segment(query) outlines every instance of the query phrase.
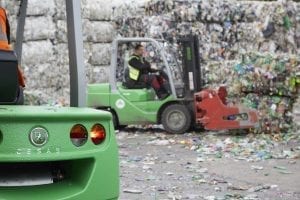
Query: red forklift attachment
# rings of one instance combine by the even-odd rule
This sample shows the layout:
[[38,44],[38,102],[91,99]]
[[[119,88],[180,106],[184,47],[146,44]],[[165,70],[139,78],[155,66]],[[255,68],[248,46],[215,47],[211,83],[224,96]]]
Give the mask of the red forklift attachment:
[[221,87],[217,93],[215,90],[207,89],[202,91],[194,94],[194,98],[196,119],[196,124],[201,124],[205,129],[210,130],[238,129],[243,129],[252,128],[258,126],[258,116],[256,111],[251,109],[246,108],[241,106],[226,106],[226,99],[227,93],[225,88]]

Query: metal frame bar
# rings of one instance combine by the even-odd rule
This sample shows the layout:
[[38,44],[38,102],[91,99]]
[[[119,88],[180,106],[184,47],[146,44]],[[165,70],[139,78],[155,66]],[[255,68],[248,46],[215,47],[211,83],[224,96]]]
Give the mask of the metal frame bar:
[[81,11],[81,1],[75,0],[65,0],[66,4],[67,22],[68,45],[69,55],[70,82],[70,106],[77,107],[86,107],[86,75],[84,67],[83,46],[82,28]]
[[27,10],[28,0],[22,0],[20,3],[20,7],[18,19],[17,29],[16,36],[16,40],[15,47],[14,49],[17,55],[18,63],[21,64],[22,60],[22,47],[24,36],[24,32],[25,22]]
[[[151,42],[160,52],[167,71],[168,77],[172,77],[170,67],[168,63],[165,55],[165,51],[160,47],[159,43],[155,39],[149,38],[138,38],[140,37],[132,38],[124,38],[120,37],[122,38],[117,38],[113,41],[112,48],[111,64],[110,68],[110,72],[109,81],[111,86],[111,90],[114,91],[116,91],[117,90],[116,85],[116,76],[117,58],[118,44],[126,42]],[[175,88],[174,83],[172,78],[169,78],[169,82],[172,94],[175,98],[177,98]]]

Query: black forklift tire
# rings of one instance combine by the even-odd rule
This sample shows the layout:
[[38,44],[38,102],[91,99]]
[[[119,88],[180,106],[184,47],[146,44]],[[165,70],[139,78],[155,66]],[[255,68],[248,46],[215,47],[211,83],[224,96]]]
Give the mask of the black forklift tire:
[[118,120],[115,112],[111,111],[112,117],[113,125],[115,129],[116,130],[117,130],[118,124]]
[[174,134],[182,134],[186,132],[190,128],[191,124],[191,114],[189,111],[188,107],[180,104],[171,104],[164,109],[161,116],[161,121],[164,128],[167,132]]
[[102,110],[110,112],[112,116],[112,120],[113,124],[115,130],[118,130],[118,127],[117,129],[118,125],[118,118],[116,113],[114,113],[116,112],[110,109],[102,108],[95,108],[98,110]]
[[114,127],[115,130],[119,130],[123,129],[127,127],[126,125],[120,125],[118,119],[118,117],[115,111],[112,110],[110,111],[112,115],[112,119]]

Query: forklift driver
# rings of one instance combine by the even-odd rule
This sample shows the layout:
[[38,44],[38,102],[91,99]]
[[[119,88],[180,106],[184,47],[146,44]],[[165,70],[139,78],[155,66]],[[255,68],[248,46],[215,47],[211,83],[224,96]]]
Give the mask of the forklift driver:
[[[12,51],[10,44],[10,27],[9,22],[7,17],[6,12],[4,8],[0,7],[0,51]],[[25,87],[25,83],[23,75],[19,67],[18,68],[18,79],[20,87]]]
[[135,46],[133,55],[130,56],[128,63],[128,69],[125,73],[126,81],[126,86],[129,88],[136,88],[135,86],[141,83],[145,85],[145,87],[152,87],[154,90],[159,99],[163,99],[169,96],[169,91],[168,93],[167,89],[163,86],[168,84],[164,83],[168,80],[161,75],[157,75],[153,73],[155,73],[159,71],[159,70],[151,68],[151,66],[149,62],[147,62],[143,56],[144,52],[144,46],[140,44],[139,44]]

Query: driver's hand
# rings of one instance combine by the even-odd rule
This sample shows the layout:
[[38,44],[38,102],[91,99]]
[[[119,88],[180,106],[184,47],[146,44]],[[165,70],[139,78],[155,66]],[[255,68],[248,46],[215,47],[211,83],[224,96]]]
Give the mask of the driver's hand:
[[159,68],[157,67],[156,63],[155,63],[151,65],[151,69],[156,70]]
[[151,68],[151,71],[154,72],[159,72],[160,70],[155,68]]

